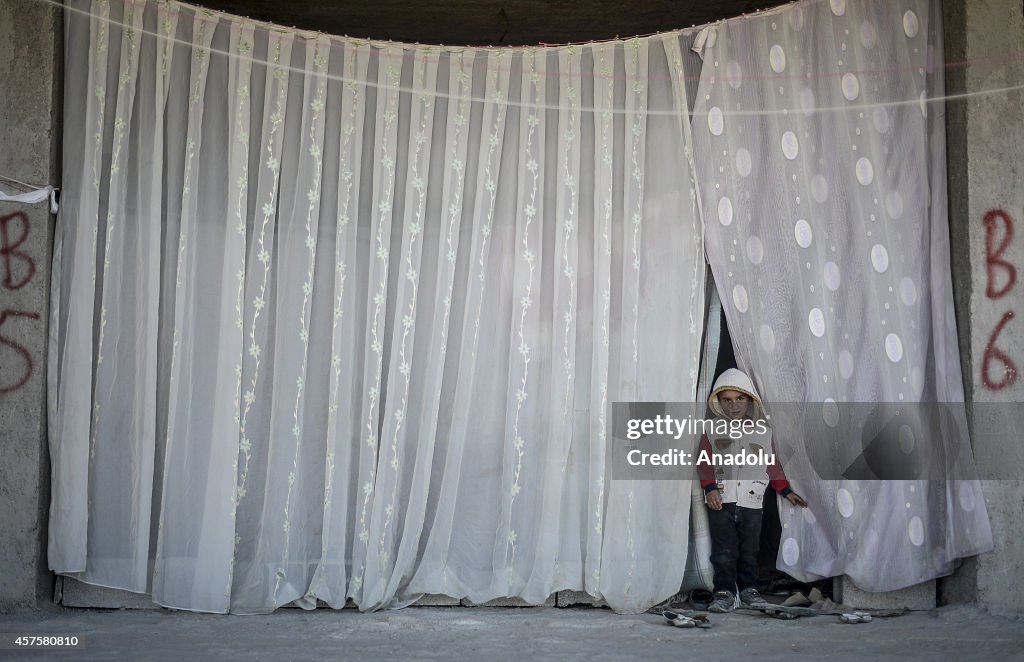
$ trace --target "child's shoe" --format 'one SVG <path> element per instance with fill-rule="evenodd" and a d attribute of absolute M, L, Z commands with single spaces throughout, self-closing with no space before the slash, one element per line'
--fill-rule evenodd
<path fill-rule="evenodd" d="M 707 611 L 718 613 L 728 613 L 733 611 L 735 607 L 735 600 L 733 595 L 727 591 L 719 591 L 714 594 L 714 598 Z"/>
<path fill-rule="evenodd" d="M 739 595 L 740 601 L 743 605 L 751 606 L 765 604 L 766 602 L 755 588 L 747 588 L 741 591 Z"/>

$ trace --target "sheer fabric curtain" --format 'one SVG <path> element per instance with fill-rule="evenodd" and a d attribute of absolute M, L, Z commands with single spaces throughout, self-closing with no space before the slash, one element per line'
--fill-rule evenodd
<path fill-rule="evenodd" d="M 428 592 L 482 601 L 512 595 L 537 604 L 559 589 L 585 590 L 622 611 L 640 611 L 677 591 L 686 561 L 688 510 L 657 505 L 690 502 L 686 483 L 610 481 L 605 452 L 609 404 L 616 400 L 688 400 L 694 398 L 703 318 L 704 267 L 697 202 L 690 176 L 687 107 L 680 34 L 577 47 L 488 50 L 373 43 L 264 25 L 171 2 L 68 2 L 66 14 L 64 197 L 57 230 L 50 357 L 50 411 L 53 490 L 49 538 L 50 568 L 91 583 L 143 592 L 167 607 L 216 612 L 259 613 L 290 603 L 341 607 L 350 597 L 362 610 L 405 604 Z"/>
<path fill-rule="evenodd" d="M 843 403 L 963 402 L 950 273 L 946 208 L 943 101 L 928 101 L 943 94 L 941 7 L 927 0 L 881 1 L 810 0 L 754 17 L 727 21 L 703 31 L 695 40 L 704 61 L 694 112 L 694 145 L 703 206 L 707 221 L 706 247 L 741 366 L 751 372 L 767 403 L 806 403 L 794 420 L 775 420 L 776 436 L 797 451 L 792 467 L 798 474 L 811 475 L 808 458 L 825 439 L 800 437 L 803 430 L 824 424 L 859 435 L 867 419 Z M 877 591 L 897 589 L 952 572 L 954 559 L 992 550 L 992 536 L 978 482 L 958 479 L 973 475 L 962 406 L 955 421 L 932 446 L 945 449 L 949 481 L 798 481 L 794 488 L 808 497 L 810 509 L 795 509 L 780 499 L 784 527 L 777 567 L 799 579 L 847 574 L 862 589 Z"/>

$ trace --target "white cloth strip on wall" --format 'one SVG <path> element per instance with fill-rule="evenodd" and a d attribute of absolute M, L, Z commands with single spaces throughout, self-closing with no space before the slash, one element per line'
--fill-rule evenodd
<path fill-rule="evenodd" d="M 59 190 L 49 185 L 23 193 L 17 194 L 10 194 L 0 189 L 0 202 L 11 202 L 29 204 L 35 204 L 49 199 L 50 213 L 55 214 L 58 212 L 57 192 Z"/>

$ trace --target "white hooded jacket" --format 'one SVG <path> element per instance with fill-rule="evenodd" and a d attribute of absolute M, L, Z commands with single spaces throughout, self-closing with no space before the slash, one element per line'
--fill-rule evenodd
<path fill-rule="evenodd" d="M 761 467 L 711 466 L 698 464 L 698 470 L 705 493 L 718 488 L 723 503 L 735 503 L 740 507 L 761 509 L 764 493 L 771 481 L 772 487 L 784 496 L 791 490 L 777 459 L 775 465 L 765 469 Z M 746 417 L 756 421 L 765 419 L 764 408 L 751 380 L 743 371 L 733 368 L 725 371 L 716 381 L 708 402 L 710 410 L 717 418 L 727 418 L 719 399 L 719 394 L 728 389 L 746 394 L 752 401 Z M 771 430 L 766 424 L 767 433 L 746 434 L 736 438 L 721 434 L 712 441 L 706 434 L 701 440 L 698 457 L 701 451 L 721 454 L 756 453 L 775 454 Z"/>

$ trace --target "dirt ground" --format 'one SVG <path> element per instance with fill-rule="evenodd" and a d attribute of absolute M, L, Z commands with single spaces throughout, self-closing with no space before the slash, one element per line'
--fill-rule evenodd
<path fill-rule="evenodd" d="M 1024 660 L 1024 617 L 1000 616 L 967 606 L 954 606 L 859 624 L 841 624 L 834 615 L 783 621 L 759 614 L 711 615 L 713 629 L 675 629 L 655 614 L 617 615 L 606 609 L 413 607 L 402 610 L 363 614 L 354 610 L 305 612 L 287 608 L 265 616 L 225 616 L 166 611 L 99 611 L 55 607 L 0 617 L 0 633 L 78 635 L 82 641 L 80 649 L 55 652 L 0 649 L 0 658 L 26 660 L 58 658 L 73 660 L 292 660 L 390 658 L 413 659 L 500 659 L 553 657 L 563 659 L 610 660 L 637 658 L 721 660 L 784 659 L 815 657 L 844 660 L 877 659 Z"/>

